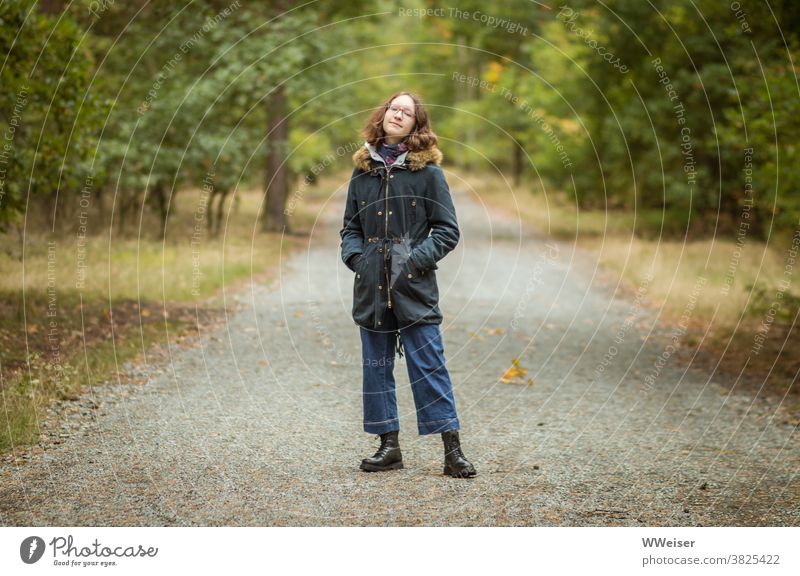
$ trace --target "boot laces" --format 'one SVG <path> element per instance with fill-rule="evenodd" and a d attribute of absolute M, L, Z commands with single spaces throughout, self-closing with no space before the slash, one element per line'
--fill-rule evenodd
<path fill-rule="evenodd" d="M 377 435 L 377 438 L 380 439 L 381 443 L 374 457 L 377 457 L 383 455 L 391 449 L 388 446 L 388 441 L 389 439 L 388 435 L 382 438 L 381 435 Z"/>
<path fill-rule="evenodd" d="M 446 455 L 452 455 L 456 457 L 460 457 L 466 459 L 461 450 L 460 443 L 454 441 L 450 441 L 446 446 Z"/>

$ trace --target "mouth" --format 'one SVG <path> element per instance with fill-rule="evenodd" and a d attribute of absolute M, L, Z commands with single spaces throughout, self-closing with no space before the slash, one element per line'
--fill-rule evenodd
<path fill-rule="evenodd" d="M 402 127 L 400 125 L 395 122 L 390 122 L 390 124 L 398 127 Z"/>

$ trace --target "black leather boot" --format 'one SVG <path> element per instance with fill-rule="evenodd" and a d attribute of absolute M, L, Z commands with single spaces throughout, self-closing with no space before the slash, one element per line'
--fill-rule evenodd
<path fill-rule="evenodd" d="M 461 450 L 458 430 L 452 430 L 441 433 L 445 450 L 445 455 L 444 474 L 459 478 L 466 478 L 478 475 L 475 468 L 465 457 Z"/>
<path fill-rule="evenodd" d="M 363 459 L 359 469 L 369 472 L 383 471 L 403 468 L 402 456 L 399 444 L 399 431 L 393 431 L 380 435 L 381 443 L 380 447 L 376 453 L 370 458 Z"/>

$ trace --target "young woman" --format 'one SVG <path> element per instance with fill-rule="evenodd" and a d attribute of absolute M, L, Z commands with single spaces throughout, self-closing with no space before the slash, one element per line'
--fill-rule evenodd
<path fill-rule="evenodd" d="M 456 477 L 476 476 L 475 467 L 463 456 L 459 440 L 459 425 L 450 377 L 446 368 L 440 328 L 442 316 L 438 303 L 439 293 L 435 273 L 438 261 L 455 248 L 460 235 L 452 199 L 440 164 L 442 157 L 425 108 L 418 96 L 408 92 L 399 92 L 384 102 L 371 116 L 362 132 L 366 142 L 353 156 L 354 168 L 349 186 L 341 236 L 341 256 L 347 267 L 355 273 L 352 316 L 360 329 L 362 345 L 364 431 L 381 436 L 381 445 L 375 455 L 362 461 L 361 469 L 370 472 L 403 468 L 398 436 L 399 428 L 393 370 L 396 348 L 401 358 L 405 349 L 408 372 L 416 408 L 418 430 L 421 435 L 441 433 L 445 451 L 444 474 Z"/>

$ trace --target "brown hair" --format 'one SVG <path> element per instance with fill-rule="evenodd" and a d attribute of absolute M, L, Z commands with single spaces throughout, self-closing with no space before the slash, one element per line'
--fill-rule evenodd
<path fill-rule="evenodd" d="M 411 133 L 403 140 L 411 151 L 417 151 L 426 150 L 438 144 L 438 136 L 433 132 L 427 112 L 421 98 L 415 94 L 406 91 L 402 91 L 394 94 L 374 111 L 361 131 L 361 135 L 373 146 L 385 140 L 386 135 L 383 129 L 383 122 L 386 111 L 394 99 L 402 95 L 407 95 L 414 101 L 415 109 L 415 126 Z"/>

